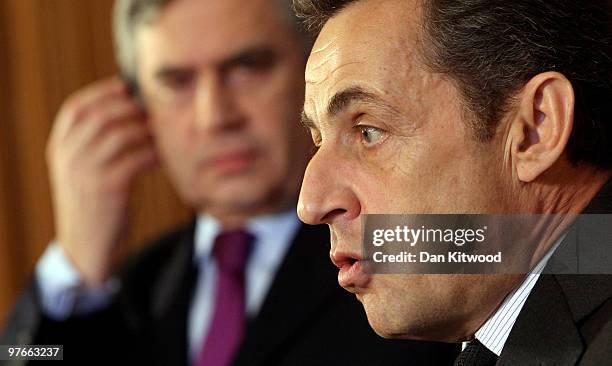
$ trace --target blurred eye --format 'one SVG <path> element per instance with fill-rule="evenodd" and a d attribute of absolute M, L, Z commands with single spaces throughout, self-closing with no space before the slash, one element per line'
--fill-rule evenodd
<path fill-rule="evenodd" d="M 386 134 L 384 130 L 375 127 L 364 125 L 358 125 L 354 127 L 359 131 L 361 136 L 361 140 L 364 145 L 369 146 L 373 146 L 382 142 L 386 136 Z"/>
<path fill-rule="evenodd" d="M 190 87 L 193 79 L 191 75 L 174 75 L 174 76 L 166 78 L 162 80 L 162 84 L 168 89 L 176 91 L 184 90 Z"/>
<path fill-rule="evenodd" d="M 263 56 L 257 56 L 249 58 L 245 58 L 241 63 L 237 64 L 237 68 L 241 68 L 245 70 L 249 70 L 253 72 L 262 72 L 267 70 L 271 68 L 274 62 L 273 57 L 267 55 Z"/>
<path fill-rule="evenodd" d="M 238 69 L 249 70 L 252 72 L 262 72 L 267 70 L 271 68 L 276 61 L 276 57 L 273 51 L 268 49 L 264 49 L 262 50 L 257 50 L 246 52 L 238 57 L 228 66 L 232 67 L 232 66 Z"/>
<path fill-rule="evenodd" d="M 169 68 L 164 68 L 157 73 L 157 77 L 156 78 L 161 89 L 174 94 L 183 92 L 189 90 L 193 87 L 195 79 L 195 73 L 192 69 L 182 68 Z"/>
<path fill-rule="evenodd" d="M 261 81 L 260 77 L 266 75 L 273 67 L 276 62 L 276 57 L 272 51 L 267 49 L 265 50 L 258 50 L 246 52 L 240 55 L 223 66 L 222 72 L 224 73 L 226 80 L 228 84 L 242 85 L 252 81 Z"/>

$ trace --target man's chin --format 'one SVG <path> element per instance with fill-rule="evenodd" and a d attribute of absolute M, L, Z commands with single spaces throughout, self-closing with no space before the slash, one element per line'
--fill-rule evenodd
<path fill-rule="evenodd" d="M 384 338 L 397 338 L 398 336 L 396 331 L 394 331 L 392 324 L 388 320 L 389 315 L 384 307 L 379 304 L 374 304 L 371 297 L 364 293 L 355 293 L 356 297 L 362 304 L 370 326 L 374 331 L 378 335 Z"/>
<path fill-rule="evenodd" d="M 418 340 L 423 341 L 431 341 L 436 339 L 430 339 L 430 338 L 419 335 L 412 331 L 410 326 L 406 324 L 400 325 L 393 322 L 388 321 L 384 320 L 386 313 L 382 319 L 368 316 L 368 321 L 371 327 L 377 335 L 383 338 L 388 339 Z"/>
<path fill-rule="evenodd" d="M 421 340 L 421 338 L 409 330 L 412 328 L 411 323 L 411 319 L 407 319 L 402 316 L 406 314 L 398 314 L 392 309 L 385 308 L 383 304 L 377 303 L 375 301 L 370 294 L 362 294 L 358 294 L 359 301 L 363 304 L 370 326 L 378 336 L 388 339 L 406 339 Z"/>
<path fill-rule="evenodd" d="M 452 328 L 445 327 L 443 322 L 437 323 L 432 323 L 415 316 L 410 317 L 405 313 L 396 313 L 383 308 L 379 308 L 374 310 L 367 308 L 364 303 L 369 324 L 376 334 L 383 338 L 422 341 L 433 341 L 455 343 L 463 339 L 452 332 Z"/>
<path fill-rule="evenodd" d="M 374 319 L 368 315 L 368 321 L 371 327 L 377 335 L 383 338 L 390 339 L 411 339 L 408 335 L 400 331 L 389 324 L 387 324 L 378 320 Z"/>

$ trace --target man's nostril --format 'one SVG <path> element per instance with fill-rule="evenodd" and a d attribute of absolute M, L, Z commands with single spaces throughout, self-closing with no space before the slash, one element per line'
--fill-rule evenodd
<path fill-rule="evenodd" d="M 324 223 L 328 223 L 332 221 L 335 217 L 340 216 L 348 211 L 345 209 L 335 209 L 325 214 L 321 220 Z"/>

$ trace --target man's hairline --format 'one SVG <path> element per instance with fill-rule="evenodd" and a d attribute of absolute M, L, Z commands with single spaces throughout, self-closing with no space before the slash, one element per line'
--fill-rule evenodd
<path fill-rule="evenodd" d="M 367 87 L 362 86 L 358 84 L 354 84 L 335 93 L 327 102 L 325 110 L 325 115 L 328 119 L 334 116 L 329 116 L 329 104 L 337 95 L 351 89 L 358 89 L 365 94 L 367 94 L 385 109 L 392 110 L 396 113 L 399 113 L 396 107 L 392 106 L 377 95 L 375 91 L 369 91 Z M 423 34 L 426 32 L 425 28 L 422 23 L 418 28 L 418 33 L 415 42 L 417 46 L 415 49 L 415 60 L 428 72 L 436 73 L 427 60 Z M 313 118 L 306 113 L 305 106 L 306 102 L 300 113 L 300 125 L 308 129 L 319 129 Z M 319 37 L 325 26 L 331 20 L 337 17 L 349 7 L 365 0 L 355 0 L 340 9 L 326 20 L 320 27 L 315 34 L 316 37 L 315 42 Z M 462 111 L 466 108 L 461 96 L 460 105 L 462 112 L 462 118 L 471 118 L 471 112 L 468 110 Z M 446 74 L 440 74 L 451 83 L 454 89 L 456 86 L 453 78 Z M 421 9 L 425 0 L 416 0 Z"/>
<path fill-rule="evenodd" d="M 117 50 L 115 54 L 119 64 L 119 68 L 122 76 L 130 82 L 138 83 L 138 51 L 137 32 L 144 26 L 151 25 L 167 5 L 181 0 L 165 0 L 157 6 L 148 10 L 134 21 L 129 30 L 129 38 L 132 50 L 131 65 L 127 65 L 121 60 L 119 56 L 123 51 L 117 46 Z M 285 0 L 274 0 L 276 3 L 275 8 L 277 8 L 277 16 L 281 22 L 285 24 L 288 29 L 292 32 L 295 38 L 301 40 L 304 45 L 304 53 L 307 58 L 312 42 L 308 39 L 306 35 L 302 34 L 299 27 L 300 25 L 298 21 L 293 21 L 290 19 L 292 8 L 288 5 L 286 10 L 282 5 Z M 113 25 L 113 33 L 117 33 L 118 25 Z M 117 14 L 113 14 L 113 21 L 116 21 Z M 118 35 L 114 34 L 115 38 Z"/>

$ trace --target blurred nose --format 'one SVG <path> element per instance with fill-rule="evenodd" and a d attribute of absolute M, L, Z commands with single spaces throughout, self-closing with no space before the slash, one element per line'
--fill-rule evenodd
<path fill-rule="evenodd" d="M 222 79 L 216 76 L 209 76 L 198 80 L 195 98 L 195 127 L 199 130 L 217 130 L 234 129 L 240 127 L 243 121 L 238 110 L 235 99 L 231 91 L 224 84 Z"/>
<path fill-rule="evenodd" d="M 306 169 L 298 203 L 298 216 L 304 222 L 311 225 L 322 224 L 330 224 L 349 221 L 359 217 L 361 209 L 360 201 L 351 187 L 349 167 L 342 162 L 341 158 L 332 152 L 325 152 L 322 147 L 311 160 Z"/>

